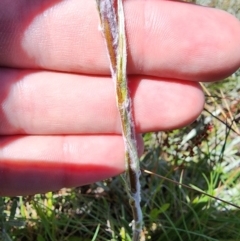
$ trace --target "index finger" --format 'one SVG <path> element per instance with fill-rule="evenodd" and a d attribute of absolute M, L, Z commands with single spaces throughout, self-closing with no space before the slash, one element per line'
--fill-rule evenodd
<path fill-rule="evenodd" d="M 130 74 L 152 75 L 159 77 L 201 81 L 221 79 L 235 71 L 240 65 L 240 25 L 238 20 L 223 11 L 173 1 L 140 1 L 125 1 L 126 22 L 128 42 L 128 69 Z M 0 64 L 4 66 L 23 68 L 38 68 L 87 74 L 99 74 L 104 75 L 109 74 L 109 63 L 101 32 L 97 29 L 99 22 L 97 11 L 94 1 L 81 1 L 77 0 L 67 1 L 49 0 L 44 5 L 42 0 L 33 2 L 23 1 L 14 4 L 10 1 L 1 1 L 0 6 L 0 33 Z"/>

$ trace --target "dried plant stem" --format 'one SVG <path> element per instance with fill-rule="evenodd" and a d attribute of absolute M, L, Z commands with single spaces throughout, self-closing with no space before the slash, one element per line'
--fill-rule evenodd
<path fill-rule="evenodd" d="M 142 231 L 142 213 L 140 205 L 140 184 L 139 180 L 140 174 L 139 162 L 137 150 L 135 130 L 132 116 L 131 105 L 131 100 L 128 89 L 126 66 L 127 60 L 127 53 L 125 28 L 124 13 L 122 0 L 96 0 L 101 22 L 102 30 L 105 38 L 109 56 L 111 73 L 115 84 L 116 92 L 117 106 L 120 114 L 122 127 L 122 133 L 125 146 L 125 153 L 126 167 L 127 169 L 125 178 L 126 188 L 129 195 L 130 204 L 132 208 L 133 216 L 133 240 L 135 241 L 139 240 L 141 229 Z"/>

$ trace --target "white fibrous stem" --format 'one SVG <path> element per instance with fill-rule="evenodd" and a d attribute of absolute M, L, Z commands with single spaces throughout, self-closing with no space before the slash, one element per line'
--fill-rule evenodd
<path fill-rule="evenodd" d="M 133 215 L 133 240 L 135 241 L 139 240 L 142 227 L 142 213 L 140 205 L 141 198 L 140 195 L 140 184 L 139 180 L 140 174 L 139 160 L 137 150 L 136 137 L 132 113 L 131 99 L 129 93 L 127 79 L 127 73 L 126 69 L 127 65 L 127 52 L 125 28 L 124 13 L 122 0 L 96 0 L 101 22 L 101 26 L 107 47 L 110 62 L 110 66 L 113 82 L 114 80 L 115 85 L 117 104 L 121 120 L 122 128 L 122 133 L 125 146 L 126 176 L 125 180 L 127 192 L 128 192 Z"/>

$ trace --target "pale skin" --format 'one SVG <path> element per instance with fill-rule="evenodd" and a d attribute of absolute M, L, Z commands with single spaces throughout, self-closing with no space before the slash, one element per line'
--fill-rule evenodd
<path fill-rule="evenodd" d="M 124 149 L 113 84 L 110 76 L 109 63 L 103 38 L 98 28 L 99 22 L 95 1 L 74 0 L 68 1 L 6 1 L 0 1 L 0 80 L 1 84 L 0 93 L 1 110 L 0 115 L 0 196 L 25 195 L 55 190 L 65 187 L 80 186 L 120 174 L 125 171 Z M 128 40 L 128 70 L 131 96 L 133 101 L 134 120 L 138 134 L 150 131 L 168 130 L 183 127 L 195 120 L 202 111 L 204 103 L 204 95 L 198 82 L 219 80 L 233 73 L 240 65 L 240 22 L 225 12 L 178 2 L 160 1 L 129 0 L 124 2 L 126 17 L 126 28 Z M 139 156 L 143 150 L 142 140 L 139 134 Z"/>

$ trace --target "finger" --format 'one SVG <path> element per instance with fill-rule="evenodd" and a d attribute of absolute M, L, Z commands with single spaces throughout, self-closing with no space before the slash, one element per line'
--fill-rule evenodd
<path fill-rule="evenodd" d="M 69 74 L 39 71 L 29 71 L 5 69 L 0 69 L 0 101 L 2 108 L 0 114 L 0 134 L 4 135 L 11 134 L 86 134 L 109 133 L 121 134 L 121 129 L 120 118 L 116 107 L 114 89 L 114 85 L 109 77 L 101 77 Z M 173 129 L 187 125 L 197 118 L 203 109 L 204 99 L 202 91 L 198 83 L 186 81 L 173 81 L 158 79 L 151 77 L 133 76 L 129 76 L 130 84 L 130 91 L 133 102 L 133 112 L 135 124 L 137 132 L 144 132 Z"/>
<path fill-rule="evenodd" d="M 12 137 L 1 137 L 0 142 L 0 196 L 25 195 L 46 192 L 52 190 L 57 190 L 63 187 L 71 187 L 83 185 L 91 183 L 111 177 L 120 174 L 125 170 L 123 141 L 121 136 L 14 136 Z M 142 142 L 139 138 L 139 154 L 142 154 Z"/>
<path fill-rule="evenodd" d="M 124 5 L 126 14 L 126 22 L 128 42 L 128 52 L 129 73 L 134 74 L 152 75 L 162 77 L 202 81 L 219 79 L 229 75 L 240 66 L 240 25 L 238 20 L 223 11 L 172 1 L 142 1 L 126 1 Z M 16 5 L 15 1 L 0 1 L 0 47 L 0 64 L 9 67 L 41 68 L 55 70 L 92 74 L 109 74 L 109 63 L 106 53 L 106 49 L 101 32 L 97 28 L 99 24 L 99 19 L 94 1 L 83 1 L 76 0 L 55 2 L 57 1 L 31 1 L 20 1 Z"/>

